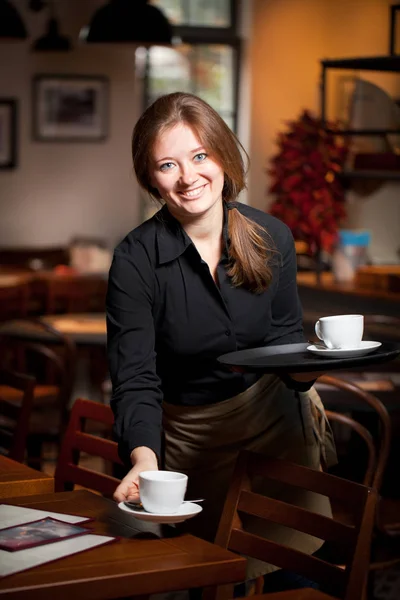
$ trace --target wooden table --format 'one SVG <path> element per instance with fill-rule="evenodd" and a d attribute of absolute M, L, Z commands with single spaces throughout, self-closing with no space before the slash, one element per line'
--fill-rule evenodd
<path fill-rule="evenodd" d="M 322 273 L 320 283 L 317 282 L 315 273 L 305 272 L 300 272 L 297 276 L 298 291 L 303 308 L 305 320 L 308 314 L 316 313 L 320 316 L 332 314 L 358 313 L 365 314 L 375 314 L 399 316 L 400 293 L 390 292 L 377 289 L 366 288 L 358 286 L 353 282 L 338 283 L 334 281 L 332 273 Z"/>
<path fill-rule="evenodd" d="M 91 529 L 102 535 L 121 536 L 117 541 L 13 575 L 0 579 L 0 599 L 31 600 L 36 597 L 42 600 L 77 600 L 118 598 L 152 594 L 191 588 L 235 583 L 245 579 L 246 560 L 238 555 L 190 535 L 184 535 L 159 539 L 154 533 L 144 533 L 144 524 L 119 509 L 116 503 L 85 490 L 21 498 L 7 498 L 7 503 L 39 509 L 90 517 L 94 519 L 90 524 Z"/>
<path fill-rule="evenodd" d="M 54 306 L 59 303 L 61 297 L 66 300 L 60 302 L 64 307 L 62 311 L 68 310 L 68 306 L 82 306 L 86 307 L 74 310 L 104 310 L 108 273 L 81 273 L 70 270 L 68 266 L 61 270 L 56 268 L 49 270 L 43 269 L 39 270 L 5 267 L 0 265 L 0 288 L 7 287 L 20 283 L 27 283 L 29 294 L 29 314 L 37 315 L 53 312 L 59 312 Z M 68 298 L 72 295 L 76 300 L 78 288 L 80 300 L 78 305 L 75 300 L 74 304 L 69 304 Z"/>
<path fill-rule="evenodd" d="M 79 314 L 70 313 L 59 315 L 47 315 L 39 318 L 45 322 L 51 325 L 62 333 L 69 335 L 76 344 L 86 346 L 98 346 L 105 347 L 106 343 L 106 318 L 105 313 L 89 313 Z M 0 333 L 14 337 L 26 339 L 33 341 L 54 342 L 54 336 L 37 326 L 32 322 L 21 320 L 11 320 L 0 325 Z"/>
<path fill-rule="evenodd" d="M 28 496 L 38 494 L 50 493 L 54 491 L 54 480 L 51 476 L 31 468 L 23 464 L 0 455 L 0 499 L 12 496 Z"/>
<path fill-rule="evenodd" d="M 48 315 L 40 317 L 41 320 L 51 325 L 60 332 L 69 336 L 78 346 L 77 374 L 76 378 L 79 383 L 73 392 L 73 397 L 89 397 L 93 400 L 103 401 L 102 383 L 108 376 L 108 365 L 106 357 L 106 343 L 107 339 L 106 326 L 106 313 L 68 313 L 57 315 Z M 17 319 L 4 322 L 0 324 L 0 335 L 4 335 L 19 339 L 48 344 L 60 343 L 58 339 L 53 335 L 34 323 L 26 320 Z"/>
<path fill-rule="evenodd" d="M 321 278 L 319 284 L 315 272 L 299 272 L 297 275 L 297 283 L 299 287 L 310 288 L 314 290 L 320 290 L 352 296 L 357 296 L 358 298 L 365 297 L 372 299 L 378 299 L 398 303 L 400 302 L 400 293 L 380 289 L 376 287 L 367 287 L 358 285 L 356 280 L 345 282 L 336 282 L 331 272 L 325 272 L 321 273 Z"/>

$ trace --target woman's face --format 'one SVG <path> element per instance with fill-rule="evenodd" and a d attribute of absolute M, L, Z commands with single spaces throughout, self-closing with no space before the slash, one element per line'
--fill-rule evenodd
<path fill-rule="evenodd" d="M 154 146 L 149 174 L 152 186 L 156 188 L 172 214 L 178 219 L 199 216 L 206 213 L 221 202 L 224 182 L 224 172 L 220 165 L 211 158 L 191 128 L 182 122 L 167 130 L 158 137 Z"/>

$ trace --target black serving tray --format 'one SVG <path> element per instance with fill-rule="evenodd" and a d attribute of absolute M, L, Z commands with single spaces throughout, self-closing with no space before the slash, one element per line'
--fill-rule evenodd
<path fill-rule="evenodd" d="M 317 356 L 306 350 L 311 343 L 304 343 L 288 344 L 262 347 L 229 353 L 219 357 L 217 361 L 228 367 L 239 367 L 248 372 L 276 373 L 295 372 L 304 372 L 342 370 L 387 362 L 396 358 L 400 353 L 400 343 L 385 342 L 378 348 L 362 357 L 336 358 L 329 358 L 322 356 Z"/>

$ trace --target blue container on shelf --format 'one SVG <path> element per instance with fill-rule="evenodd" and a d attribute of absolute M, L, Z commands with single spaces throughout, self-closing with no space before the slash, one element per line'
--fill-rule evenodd
<path fill-rule="evenodd" d="M 367 264 L 368 260 L 368 248 L 371 238 L 370 232 L 366 230 L 344 230 L 339 230 L 339 240 L 332 259 L 332 268 L 335 280 L 339 282 L 349 281 L 353 280 L 358 267 Z"/>

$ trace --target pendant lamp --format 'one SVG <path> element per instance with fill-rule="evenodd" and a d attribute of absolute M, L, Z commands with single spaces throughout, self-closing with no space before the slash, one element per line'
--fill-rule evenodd
<path fill-rule="evenodd" d="M 55 15 L 54 0 L 48 2 L 50 14 L 47 24 L 47 29 L 45 34 L 33 43 L 32 47 L 35 52 L 63 52 L 71 50 L 71 44 L 69 38 L 60 34 L 58 22 Z M 40 6 L 43 7 L 44 3 L 39 3 Z"/>
<path fill-rule="evenodd" d="M 25 39 L 27 36 L 27 32 L 21 17 L 15 7 L 7 0 L 0 0 L 0 39 Z"/>
<path fill-rule="evenodd" d="M 147 0 L 110 0 L 106 5 L 99 8 L 94 14 L 89 25 L 81 30 L 80 38 L 89 43 L 133 43 L 143 45 L 166 45 L 172 43 L 172 27 L 162 11 L 156 7 L 149 4 Z"/>

